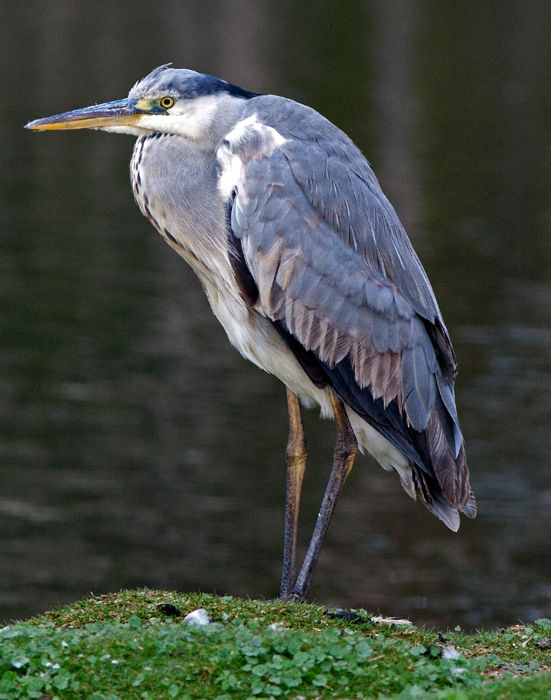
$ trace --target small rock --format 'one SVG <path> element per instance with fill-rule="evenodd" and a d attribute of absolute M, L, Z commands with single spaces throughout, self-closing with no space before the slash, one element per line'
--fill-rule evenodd
<path fill-rule="evenodd" d="M 168 603 L 166 604 L 161 604 L 157 606 L 157 609 L 164 614 L 170 616 L 177 616 L 181 615 L 181 611 L 175 606 L 172 604 Z"/>
<path fill-rule="evenodd" d="M 334 610 L 325 609 L 324 615 L 336 619 L 341 619 L 353 623 L 368 623 L 369 619 L 367 617 L 360 614 L 354 609 L 345 609 L 337 608 Z"/>
<path fill-rule="evenodd" d="M 184 623 L 191 625 L 196 625 L 201 626 L 210 624 L 212 621 L 206 609 L 200 608 L 193 611 L 186 615 L 184 619 Z"/>
<path fill-rule="evenodd" d="M 370 617 L 371 622 L 376 624 L 399 625 L 414 625 L 410 620 L 397 618 L 377 616 Z"/>
<path fill-rule="evenodd" d="M 456 648 L 450 645 L 443 648 L 442 655 L 443 659 L 450 659 L 454 660 L 459 659 L 461 655 L 460 654 Z"/>
<path fill-rule="evenodd" d="M 268 625 L 268 629 L 272 631 L 280 631 L 288 629 L 286 626 L 281 623 L 277 622 L 275 622 Z"/>

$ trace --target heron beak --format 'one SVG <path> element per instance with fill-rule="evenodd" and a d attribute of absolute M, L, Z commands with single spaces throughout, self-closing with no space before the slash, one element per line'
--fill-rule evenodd
<path fill-rule="evenodd" d="M 121 126 L 131 126 L 138 122 L 142 114 L 152 113 L 150 109 L 144 109 L 137 100 L 126 98 L 58 114 L 48 117 L 32 121 L 26 124 L 25 128 L 38 131 L 80 129 L 97 129 Z"/>

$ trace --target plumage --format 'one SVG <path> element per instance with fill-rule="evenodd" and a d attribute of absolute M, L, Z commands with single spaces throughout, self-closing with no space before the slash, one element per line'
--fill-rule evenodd
<path fill-rule="evenodd" d="M 242 239 L 245 262 L 260 291 L 254 311 L 276 322 L 332 372 L 327 383 L 352 410 L 356 411 L 432 479 L 414 479 L 416 491 L 436 515 L 455 528 L 459 520 L 450 517 L 446 508 L 472 512 L 468 477 L 457 418 L 453 389 L 456 362 L 446 329 L 428 279 L 392 207 L 383 194 L 367 162 L 349 138 L 312 110 L 272 96 L 250 99 L 242 115 L 247 124 L 239 129 L 239 140 L 229 144 L 243 166 L 233 195 L 240 204 L 239 215 L 230 217 L 231 235 Z M 269 126 L 281 134 L 281 143 L 274 149 L 258 141 L 259 124 Z M 301 133 L 273 115 L 300 113 Z M 390 411 L 393 420 L 381 420 L 381 415 Z"/>
<path fill-rule="evenodd" d="M 279 378 L 288 388 L 289 428 L 285 544 L 281 596 L 305 596 L 338 493 L 352 466 L 357 448 L 370 452 L 385 469 L 395 469 L 407 494 L 418 498 L 453 531 L 459 527 L 459 512 L 474 518 L 476 511 L 455 402 L 454 386 L 457 364 L 451 341 L 426 274 L 392 206 L 383 193 L 369 163 L 347 135 L 313 109 L 281 97 L 256 94 L 215 77 L 163 65 L 134 85 L 128 98 L 31 122 L 30 129 L 95 128 L 138 136 L 130 166 L 133 192 L 141 211 L 198 276 L 212 308 L 234 346 L 249 360 Z M 306 454 L 297 396 L 336 420 L 337 436 L 333 467 L 314 533 L 298 578 L 293 582 L 298 507 Z"/>

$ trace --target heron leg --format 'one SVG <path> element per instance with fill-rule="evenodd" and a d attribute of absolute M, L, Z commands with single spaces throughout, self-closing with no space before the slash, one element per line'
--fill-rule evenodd
<path fill-rule="evenodd" d="M 286 456 L 287 462 L 286 496 L 285 513 L 284 546 L 280 593 L 280 599 L 287 599 L 291 597 L 291 590 L 295 574 L 295 567 L 297 532 L 300 498 L 307 457 L 307 447 L 303 427 L 298 397 L 287 387 L 287 400 L 289 419 L 289 430 Z"/>
<path fill-rule="evenodd" d="M 291 597 L 302 600 L 306 597 L 317 563 L 323 541 L 325 536 L 341 489 L 352 468 L 357 452 L 357 442 L 342 402 L 333 394 L 331 399 L 336 423 L 336 440 L 331 473 L 322 502 L 313 534 L 297 580 L 291 592 Z"/>

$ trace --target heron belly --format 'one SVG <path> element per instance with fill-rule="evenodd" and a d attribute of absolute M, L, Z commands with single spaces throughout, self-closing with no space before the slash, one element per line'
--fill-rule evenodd
<path fill-rule="evenodd" d="M 213 312 L 223 327 L 232 345 L 247 359 L 263 370 L 275 376 L 299 396 L 306 405 L 319 405 L 324 416 L 332 416 L 332 412 L 328 390 L 320 389 L 313 384 L 269 320 L 248 307 L 242 299 L 238 289 L 225 287 L 222 292 L 219 286 L 202 279 L 203 285 Z"/>

